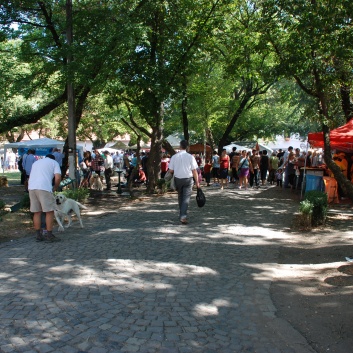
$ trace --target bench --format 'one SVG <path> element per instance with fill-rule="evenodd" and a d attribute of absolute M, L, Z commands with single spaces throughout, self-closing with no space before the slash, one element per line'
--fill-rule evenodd
<path fill-rule="evenodd" d="M 76 179 L 72 179 L 68 177 L 68 178 L 63 179 L 60 183 L 58 189 L 58 191 L 62 191 L 63 188 L 67 186 L 71 186 L 72 189 L 75 189 L 75 185 Z"/>

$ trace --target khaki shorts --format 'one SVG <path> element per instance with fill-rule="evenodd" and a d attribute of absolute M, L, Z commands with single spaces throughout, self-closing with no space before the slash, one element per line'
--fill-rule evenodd
<path fill-rule="evenodd" d="M 53 194 L 47 191 L 41 190 L 29 190 L 30 202 L 30 211 L 34 213 L 37 212 L 49 212 L 54 211 L 55 207 L 55 199 Z"/>

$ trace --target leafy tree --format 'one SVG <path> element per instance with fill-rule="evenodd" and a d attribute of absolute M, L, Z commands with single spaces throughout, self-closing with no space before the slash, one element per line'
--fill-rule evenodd
<path fill-rule="evenodd" d="M 131 44 L 127 61 L 123 64 L 117 74 L 117 83 L 122 85 L 115 90 L 117 100 L 121 99 L 131 105 L 138 108 L 140 114 L 149 126 L 149 131 L 143 131 L 151 138 L 151 147 L 149 161 L 149 191 L 153 191 L 160 171 L 160 152 L 163 141 L 163 131 L 165 115 L 168 108 L 168 101 L 173 90 L 183 79 L 183 70 L 192 59 L 192 55 L 200 44 L 203 38 L 209 34 L 209 30 L 214 27 L 215 15 L 217 11 L 222 8 L 220 0 L 213 2 L 206 0 L 192 1 L 185 0 L 180 2 L 150 1 L 145 0 L 130 19 L 134 24 L 134 33 L 135 39 Z"/>
<path fill-rule="evenodd" d="M 319 0 L 290 2 L 284 1 L 266 0 L 260 2 L 262 16 L 261 20 L 263 29 L 262 36 L 262 41 L 271 44 L 276 54 L 282 73 L 288 76 L 292 76 L 302 90 L 316 101 L 320 120 L 324 134 L 325 146 L 325 161 L 334 174 L 338 182 L 353 201 L 353 186 L 343 175 L 337 165 L 332 161 L 329 143 L 329 127 L 335 127 L 345 117 L 349 119 L 351 103 L 349 94 L 350 90 L 349 83 L 352 73 L 352 30 L 351 15 L 353 8 L 352 3 L 344 0 L 338 1 L 325 1 Z M 341 105 L 341 110 L 336 109 Z"/>

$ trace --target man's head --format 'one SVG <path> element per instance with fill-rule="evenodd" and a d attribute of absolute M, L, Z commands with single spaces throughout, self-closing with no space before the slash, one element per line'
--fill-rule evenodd
<path fill-rule="evenodd" d="M 189 144 L 188 145 L 188 141 L 184 140 L 181 140 L 180 143 L 180 147 L 182 150 L 186 150 Z"/>
<path fill-rule="evenodd" d="M 293 151 L 293 147 L 291 146 L 289 146 L 288 149 L 289 152 Z"/>
<path fill-rule="evenodd" d="M 104 151 L 104 155 L 110 155 L 109 151 L 105 150 L 107 151 Z"/>
<path fill-rule="evenodd" d="M 234 153 L 237 149 L 237 147 L 233 147 L 232 150 Z"/>
<path fill-rule="evenodd" d="M 47 154 L 46 157 L 47 158 L 51 158 L 49 159 L 55 160 L 55 156 L 51 154 Z"/>

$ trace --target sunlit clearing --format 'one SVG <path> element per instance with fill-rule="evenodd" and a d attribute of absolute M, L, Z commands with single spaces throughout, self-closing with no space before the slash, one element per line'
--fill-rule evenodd
<path fill-rule="evenodd" d="M 216 299 L 211 302 L 213 303 L 201 303 L 194 306 L 193 312 L 194 316 L 202 317 L 207 316 L 215 316 L 219 314 L 218 308 L 221 307 L 231 307 L 232 305 L 228 300 L 220 299 Z"/>
<path fill-rule="evenodd" d="M 210 268 L 206 267 L 190 265 L 182 265 L 174 263 L 161 263 L 150 261 L 141 261 L 117 259 L 97 260 L 91 265 L 94 267 L 67 263 L 63 265 L 50 267 L 48 273 L 52 273 L 54 278 L 47 278 L 50 279 L 60 280 L 65 283 L 73 286 L 92 285 L 118 286 L 123 286 L 132 290 L 141 289 L 141 284 L 144 289 L 171 289 L 173 286 L 167 283 L 162 283 L 161 278 L 170 277 L 181 278 L 194 276 L 207 275 L 217 276 L 218 272 Z"/>

